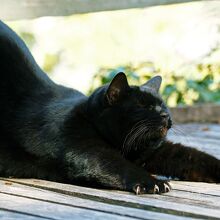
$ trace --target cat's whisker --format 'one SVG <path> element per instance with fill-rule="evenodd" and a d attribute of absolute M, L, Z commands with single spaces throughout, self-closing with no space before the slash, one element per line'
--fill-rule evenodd
<path fill-rule="evenodd" d="M 137 135 L 137 140 L 135 148 L 137 151 L 138 147 L 139 145 L 140 147 L 141 140 L 142 142 L 144 138 L 143 137 L 143 136 L 146 131 L 146 127 L 143 127 L 139 133 L 138 137 Z"/>
<path fill-rule="evenodd" d="M 174 133 L 172 134 L 171 132 L 172 135 L 177 136 L 185 141 L 185 142 L 190 143 L 189 139 L 187 138 L 190 136 L 179 127 L 175 125 L 169 130 Z"/>
<path fill-rule="evenodd" d="M 152 125 L 150 126 L 147 127 L 147 126 L 142 127 L 141 131 L 137 134 L 139 135 L 135 137 L 137 138 L 132 139 L 137 142 L 135 144 L 133 147 L 137 150 L 139 145 L 140 146 L 141 146 L 141 142 L 144 142 L 145 144 L 146 140 L 146 136 L 148 137 L 150 135 L 147 135 L 149 133 L 150 127 L 154 127 Z"/>
<path fill-rule="evenodd" d="M 177 125 L 179 124 L 173 123 L 173 126 L 170 128 L 173 129 L 181 134 L 185 136 L 187 135 L 188 137 L 188 133 L 183 130 L 180 126 Z"/>
<path fill-rule="evenodd" d="M 182 130 L 178 128 L 174 128 L 174 130 L 178 133 L 183 136 L 189 136 L 187 133 Z"/>
<path fill-rule="evenodd" d="M 189 136 L 189 134 L 183 131 L 180 127 L 176 126 L 174 126 L 170 129 L 171 131 L 172 132 L 173 132 L 178 135 L 186 137 L 187 136 Z"/>
<path fill-rule="evenodd" d="M 138 138 L 141 133 L 143 129 L 141 125 L 136 131 L 134 134 L 134 135 L 131 136 L 131 141 L 129 145 L 129 148 L 133 147 L 132 146 L 133 144 L 136 149 L 136 143 L 135 143 L 137 138 Z"/>
<path fill-rule="evenodd" d="M 150 137 L 152 134 L 152 130 L 154 130 L 154 128 L 158 128 L 159 127 L 154 124 L 160 123 L 159 122 L 157 118 L 152 118 L 154 119 L 147 119 L 139 121 L 134 125 L 125 137 L 122 147 L 122 154 L 125 155 L 129 152 L 132 148 L 136 150 L 141 146 L 146 143 L 147 143 L 147 139 L 150 139 Z"/>
<path fill-rule="evenodd" d="M 128 143 L 132 141 L 130 140 L 132 136 L 132 133 L 135 133 L 135 130 L 139 128 L 139 126 L 142 126 L 138 124 L 143 123 L 144 120 L 143 120 L 141 121 L 140 121 L 134 125 L 128 134 L 127 134 L 123 143 L 122 149 L 122 153 L 124 154 L 126 149 L 126 145 L 130 145 Z"/>
<path fill-rule="evenodd" d="M 123 150 L 125 153 L 125 150 L 128 151 L 132 148 L 131 147 L 135 145 L 136 138 L 137 139 L 140 135 L 141 133 L 145 132 L 145 126 L 143 126 L 143 125 L 146 120 L 143 120 L 141 124 L 139 123 L 141 122 L 137 123 L 140 125 L 134 128 L 130 131 L 128 135 L 127 135 L 123 144 Z"/>

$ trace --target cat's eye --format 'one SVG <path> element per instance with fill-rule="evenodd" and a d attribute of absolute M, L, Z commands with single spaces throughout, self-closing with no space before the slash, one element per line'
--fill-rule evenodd
<path fill-rule="evenodd" d="M 154 106 L 152 105 L 150 105 L 148 109 L 151 110 L 153 110 Z"/>

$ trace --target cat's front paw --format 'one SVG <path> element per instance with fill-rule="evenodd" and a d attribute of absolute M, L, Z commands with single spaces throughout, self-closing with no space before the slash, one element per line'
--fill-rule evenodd
<path fill-rule="evenodd" d="M 133 189 L 136 194 L 137 195 L 149 193 L 147 194 L 158 194 L 170 192 L 171 188 L 170 184 L 166 181 L 156 180 L 156 179 L 152 181 L 152 182 L 145 185 L 146 184 L 136 184 L 133 188 Z"/>

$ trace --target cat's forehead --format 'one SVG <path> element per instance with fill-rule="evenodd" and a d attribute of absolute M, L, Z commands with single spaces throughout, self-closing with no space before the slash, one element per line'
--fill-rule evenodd
<path fill-rule="evenodd" d="M 138 103 L 142 104 L 159 105 L 163 102 L 162 99 L 159 94 L 153 91 L 145 89 L 143 89 L 140 87 L 132 87 L 132 95 L 133 99 L 135 99 Z"/>

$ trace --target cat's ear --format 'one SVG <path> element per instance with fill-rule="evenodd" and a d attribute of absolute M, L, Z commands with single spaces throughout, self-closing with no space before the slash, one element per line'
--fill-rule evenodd
<path fill-rule="evenodd" d="M 156 76 L 152 78 L 151 79 L 141 86 L 141 88 L 148 88 L 157 92 L 159 92 L 160 86 L 161 86 L 162 78 L 161 76 Z"/>
<path fill-rule="evenodd" d="M 124 96 L 124 94 L 128 91 L 129 87 L 127 80 L 127 79 L 126 75 L 122 72 L 120 72 L 114 77 L 109 86 L 106 93 L 106 97 L 109 104 L 112 105 L 115 103 Z"/>

